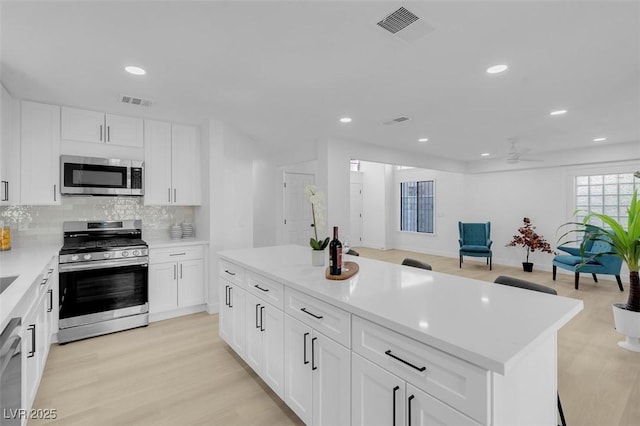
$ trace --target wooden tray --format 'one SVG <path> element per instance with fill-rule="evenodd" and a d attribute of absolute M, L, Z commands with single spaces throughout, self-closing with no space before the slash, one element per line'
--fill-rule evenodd
<path fill-rule="evenodd" d="M 359 270 L 359 266 L 356 262 L 347 261 L 342 264 L 342 271 L 341 275 L 330 275 L 330 269 L 328 266 L 325 271 L 325 275 L 326 279 L 333 280 L 345 280 L 350 278 L 354 276 Z"/>

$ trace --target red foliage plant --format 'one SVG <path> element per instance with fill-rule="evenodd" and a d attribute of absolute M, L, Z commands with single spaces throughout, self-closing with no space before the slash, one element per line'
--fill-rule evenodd
<path fill-rule="evenodd" d="M 538 250 L 542 252 L 553 253 L 550 244 L 546 241 L 542 235 L 538 235 L 535 231 L 535 226 L 532 225 L 529 218 L 526 217 L 523 219 L 524 225 L 518 229 L 519 235 L 514 235 L 512 241 L 505 246 L 521 246 L 526 247 L 527 251 L 526 256 L 526 262 L 529 263 L 529 253 Z"/>

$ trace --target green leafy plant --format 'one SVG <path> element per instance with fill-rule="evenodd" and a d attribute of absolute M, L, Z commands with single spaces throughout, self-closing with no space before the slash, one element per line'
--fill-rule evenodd
<path fill-rule="evenodd" d="M 561 226 L 577 226 L 577 228 L 564 233 L 560 238 L 561 240 L 569 235 L 577 233 L 585 233 L 580 245 L 580 253 L 583 258 L 586 251 L 586 242 L 591 241 L 603 241 L 609 244 L 611 251 L 597 254 L 583 260 L 583 264 L 605 254 L 613 254 L 619 256 L 626 264 L 630 272 L 630 281 L 629 294 L 626 309 L 631 311 L 640 312 L 640 284 L 639 280 L 640 252 L 640 204 L 637 189 L 633 195 L 630 205 L 627 210 L 628 214 L 627 228 L 608 215 L 588 211 L 582 222 L 569 222 Z M 601 220 L 607 227 L 602 227 L 588 223 L 594 218 Z M 562 243 L 579 242 L 575 240 Z"/>
<path fill-rule="evenodd" d="M 315 238 L 311 237 L 309 242 L 313 250 L 324 250 L 330 242 L 330 238 L 326 237 L 323 241 L 318 239 L 318 230 L 324 229 L 325 223 L 325 211 L 326 211 L 324 195 L 322 192 L 318 192 L 316 185 L 307 185 L 305 188 L 305 192 L 311 204 L 314 234 Z"/>
<path fill-rule="evenodd" d="M 527 216 L 523 220 L 524 225 L 518 229 L 519 235 L 514 235 L 512 241 L 505 246 L 522 246 L 526 248 L 526 263 L 529 263 L 529 253 L 538 250 L 543 252 L 552 253 L 550 244 L 546 241 L 542 235 L 538 235 L 535 231 L 535 226 L 531 225 L 531 221 Z"/>

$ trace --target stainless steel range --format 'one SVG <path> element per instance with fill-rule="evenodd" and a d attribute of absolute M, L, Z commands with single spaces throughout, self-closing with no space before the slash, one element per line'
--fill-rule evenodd
<path fill-rule="evenodd" d="M 65 222 L 63 226 L 64 230 L 64 244 L 59 254 L 59 326 L 58 341 L 62 343 L 136 327 L 148 325 L 148 246 L 142 239 L 142 224 L 140 220 L 113 221 Z"/>

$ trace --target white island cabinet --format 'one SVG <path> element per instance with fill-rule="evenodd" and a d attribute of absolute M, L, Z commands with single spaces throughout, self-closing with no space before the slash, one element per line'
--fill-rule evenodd
<path fill-rule="evenodd" d="M 347 280 L 335 281 L 325 279 L 323 267 L 312 267 L 308 247 L 288 246 L 220 251 L 220 296 L 235 307 L 242 303 L 247 316 L 240 319 L 229 309 L 221 309 L 220 334 L 254 369 L 252 345 L 252 328 L 259 329 L 261 302 L 246 295 L 254 291 L 248 277 L 259 276 L 284 292 L 284 400 L 306 424 L 399 425 L 442 424 L 461 425 L 555 425 L 557 420 L 557 331 L 583 308 L 582 301 L 363 258 L 346 258 L 359 264 L 359 273 Z M 234 293 L 244 295 L 240 300 Z"/>

